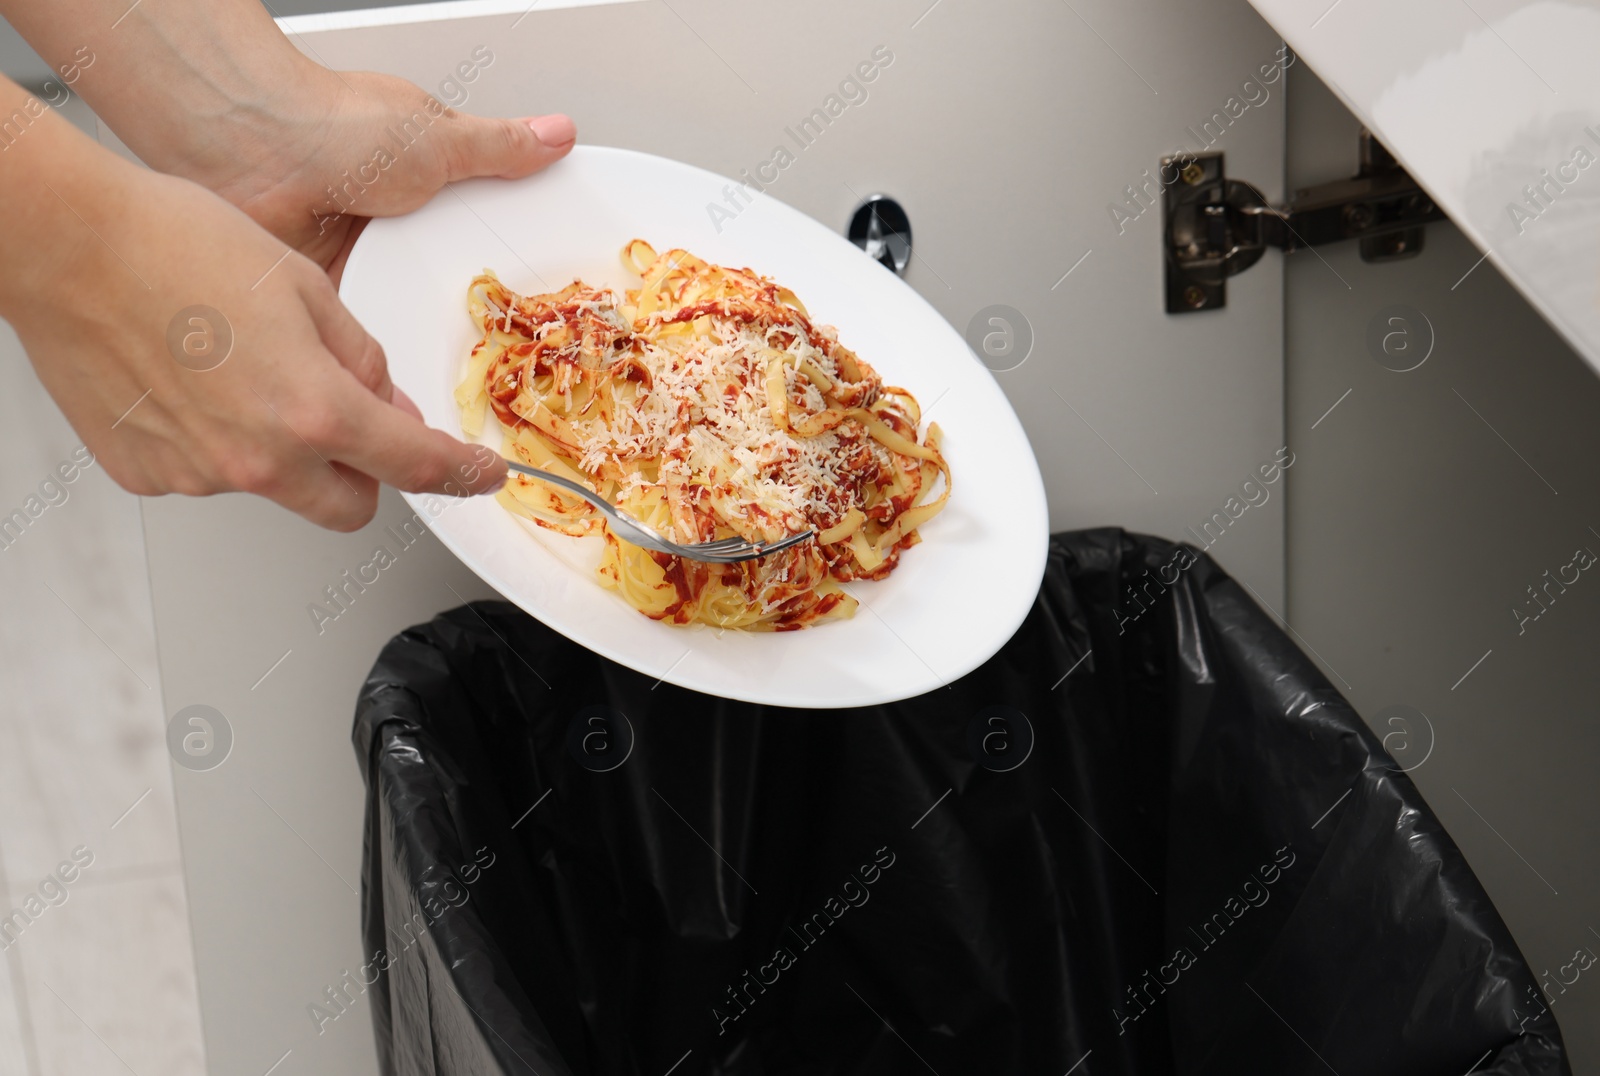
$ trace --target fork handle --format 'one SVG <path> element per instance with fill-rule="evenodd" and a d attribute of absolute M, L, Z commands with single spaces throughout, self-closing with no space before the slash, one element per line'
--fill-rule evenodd
<path fill-rule="evenodd" d="M 695 560 L 717 563 L 730 563 L 758 558 L 787 548 L 813 536 L 810 529 L 771 544 L 755 543 L 746 550 L 710 555 L 710 551 L 693 545 L 684 545 L 667 540 L 646 525 L 622 512 L 589 489 L 569 479 L 507 459 L 507 466 L 512 471 L 568 489 L 599 509 L 613 523 L 613 532 L 622 540 L 641 547 Z"/>

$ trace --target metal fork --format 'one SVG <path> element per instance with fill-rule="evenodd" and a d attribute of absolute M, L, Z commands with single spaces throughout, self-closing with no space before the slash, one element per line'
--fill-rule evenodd
<path fill-rule="evenodd" d="M 813 531 L 809 529 L 771 543 L 757 543 L 738 537 L 687 545 L 668 541 L 648 527 L 624 513 L 584 486 L 555 474 L 506 460 L 509 470 L 561 487 L 581 497 L 604 514 L 611 523 L 613 533 L 620 539 L 641 547 L 693 560 L 715 563 L 732 563 L 754 559 L 788 548 L 813 537 Z"/>

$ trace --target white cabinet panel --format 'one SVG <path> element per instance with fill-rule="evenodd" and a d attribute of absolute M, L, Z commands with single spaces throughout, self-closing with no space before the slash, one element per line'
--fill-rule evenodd
<path fill-rule="evenodd" d="M 1435 0 L 1403 4 L 1356 0 L 1311 5 L 1299 0 L 1251 0 L 1344 102 L 1371 128 L 1460 228 L 1590 364 L 1600 369 L 1600 66 L 1594 62 L 1600 43 L 1600 9 L 1591 3 Z"/>

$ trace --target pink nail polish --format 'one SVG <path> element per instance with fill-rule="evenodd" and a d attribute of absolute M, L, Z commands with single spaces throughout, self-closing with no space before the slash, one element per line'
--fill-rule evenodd
<path fill-rule="evenodd" d="M 528 121 L 528 125 L 539 140 L 548 147 L 558 148 L 574 141 L 576 136 L 576 127 L 572 120 L 564 114 L 553 114 L 533 118 Z"/>

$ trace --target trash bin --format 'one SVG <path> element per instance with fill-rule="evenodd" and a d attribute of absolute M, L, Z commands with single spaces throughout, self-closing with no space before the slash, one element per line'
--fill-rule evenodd
<path fill-rule="evenodd" d="M 595 1076 L 838 1074 L 1324 1074 L 1351 1076 L 1569 1073 L 1559 1031 L 1518 948 L 1457 848 L 1412 784 L 1333 687 L 1241 588 L 1204 555 L 1166 541 L 1105 529 L 1056 535 L 1036 607 L 1000 654 L 949 687 L 893 705 L 832 712 L 785 710 L 704 697 L 626 669 L 579 647 L 504 602 L 473 603 L 395 637 L 379 657 L 359 700 L 353 738 L 368 790 L 363 875 L 364 969 L 385 1074 Z"/>

